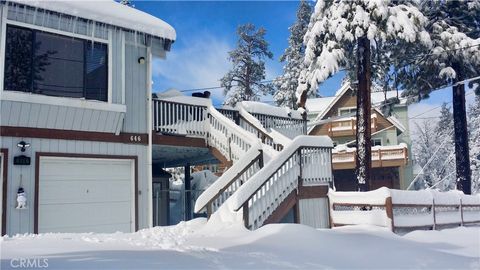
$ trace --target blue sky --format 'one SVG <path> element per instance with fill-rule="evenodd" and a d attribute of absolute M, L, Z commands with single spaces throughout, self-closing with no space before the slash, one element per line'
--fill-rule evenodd
<path fill-rule="evenodd" d="M 277 61 L 288 44 L 287 40 L 289 35 L 288 27 L 294 23 L 298 1 L 153 1 L 133 1 L 135 7 L 162 19 L 174 27 L 177 32 L 177 40 L 172 47 L 172 51 L 168 53 L 166 60 L 155 60 L 153 70 L 154 91 L 161 92 L 173 87 L 180 90 L 219 86 L 219 79 L 228 71 L 231 66 L 227 59 L 229 52 L 236 46 L 236 29 L 239 24 L 252 23 L 258 27 L 263 26 L 267 31 L 266 38 L 274 55 L 274 59 L 266 62 L 266 79 L 272 79 L 282 73 L 282 64 Z M 414 116 L 437 107 L 443 102 L 451 102 L 451 88 L 432 93 L 431 98 L 409 107 L 409 115 Z M 339 86 L 343 75 L 338 74 L 323 84 L 320 88 L 319 94 L 326 96 L 333 95 Z M 223 99 L 222 89 L 212 90 L 215 105 L 219 105 Z M 437 116 L 439 109 L 435 109 L 423 115 L 423 117 Z M 468 95 L 466 100 L 473 101 L 473 95 Z M 271 101 L 272 97 L 265 97 L 264 101 Z"/>

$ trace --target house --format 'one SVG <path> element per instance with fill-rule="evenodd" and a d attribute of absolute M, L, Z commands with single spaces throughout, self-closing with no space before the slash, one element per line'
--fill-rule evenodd
<path fill-rule="evenodd" d="M 151 79 L 152 57 L 164 58 L 176 36 L 175 30 L 165 22 L 141 11 L 110 1 L 42 1 L 9 0 L 0 2 L 0 132 L 1 234 L 57 232 L 129 232 L 152 226 L 152 132 Z"/>
<path fill-rule="evenodd" d="M 192 218 L 193 212 L 211 217 L 215 211 L 232 211 L 225 215 L 244 223 L 247 228 L 255 229 L 266 224 L 285 220 L 320 227 L 329 227 L 327 192 L 332 183 L 331 162 L 332 141 L 326 136 L 305 136 L 305 121 L 299 113 L 260 104 L 247 102 L 236 108 L 216 110 L 209 99 L 184 96 L 177 91 L 152 95 L 152 58 L 164 58 L 176 38 L 175 30 L 163 21 L 140 11 L 108 0 L 91 2 L 9 0 L 0 2 L 0 132 L 1 234 L 64 232 L 130 232 L 149 227 L 169 224 L 170 187 L 165 167 L 185 167 L 184 200 L 185 219 Z M 201 194 L 193 194 L 194 189 L 202 189 L 188 176 L 193 165 L 224 163 L 229 169 Z"/>
<path fill-rule="evenodd" d="M 372 110 L 371 130 L 372 134 L 372 169 L 370 185 L 370 189 L 375 189 L 384 186 L 391 188 L 406 189 L 413 177 L 411 151 L 411 144 L 408 121 L 408 108 L 403 98 L 399 103 L 394 105 L 390 115 L 385 115 L 379 106 L 383 101 L 397 97 L 401 94 L 395 91 L 385 92 L 373 92 L 371 96 Z M 355 160 L 356 108 L 356 97 L 348 81 L 339 89 L 333 97 L 316 98 L 307 100 L 306 107 L 308 111 L 308 117 L 310 121 L 308 135 L 327 135 L 331 137 L 335 146 L 332 156 L 334 179 L 336 189 L 342 191 L 353 191 L 357 189 L 355 170 L 356 164 Z"/>

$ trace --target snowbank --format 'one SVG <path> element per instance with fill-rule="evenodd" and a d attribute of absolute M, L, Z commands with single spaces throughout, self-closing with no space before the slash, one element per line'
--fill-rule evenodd
<path fill-rule="evenodd" d="M 205 231 L 205 219 L 198 219 L 185 223 L 168 227 L 158 227 L 133 233 L 95 234 L 59 234 L 23 235 L 1 238 L 2 254 L 1 269 L 13 269 L 19 258 L 37 258 L 48 259 L 48 269 L 394 269 L 478 269 L 480 265 L 478 257 L 480 253 L 479 227 L 463 227 L 438 231 L 418 231 L 399 236 L 378 227 L 364 226 L 348 226 L 330 230 L 316 230 L 306 226 L 290 224 L 274 224 L 265 226 L 255 231 L 249 231 L 236 227 L 231 227 L 218 231 Z"/>

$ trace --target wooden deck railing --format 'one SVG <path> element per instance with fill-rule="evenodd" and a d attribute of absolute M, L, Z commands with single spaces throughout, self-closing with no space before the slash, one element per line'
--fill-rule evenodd
<path fill-rule="evenodd" d="M 356 118 L 352 117 L 350 117 L 350 118 L 342 120 L 338 120 L 330 122 L 327 125 L 327 135 L 331 137 L 352 136 L 356 135 Z M 376 114 L 372 114 L 371 123 L 371 131 L 375 133 L 378 129 L 378 124 Z"/>
<path fill-rule="evenodd" d="M 153 115 L 152 119 L 153 123 L 153 131 L 165 134 L 194 136 L 202 137 L 206 136 L 207 130 L 206 126 L 207 122 L 208 108 L 205 106 L 181 103 L 156 99 L 152 100 L 153 110 Z"/>
<path fill-rule="evenodd" d="M 379 148 L 377 149 L 373 148 L 371 152 L 372 160 L 372 167 L 390 167 L 403 166 L 408 163 L 408 149 L 406 145 L 400 145 L 397 147 Z M 332 153 L 332 157 L 333 165 L 334 169 L 350 169 L 355 168 L 356 164 L 356 150 L 348 151 L 338 151 Z"/>

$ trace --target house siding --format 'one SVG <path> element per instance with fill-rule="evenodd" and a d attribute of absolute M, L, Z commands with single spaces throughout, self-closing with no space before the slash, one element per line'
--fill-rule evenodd
<path fill-rule="evenodd" d="M 0 2 L 0 23 L 5 17 L 4 11 L 8 10 L 8 19 L 20 23 L 25 26 L 35 25 L 55 30 L 82 35 L 109 43 L 109 66 L 111 94 L 110 104 L 104 104 L 117 106 L 115 110 L 111 110 L 106 107 L 97 109 L 94 101 L 85 101 L 95 106 L 82 106 L 70 107 L 62 102 L 67 98 L 50 98 L 56 102 L 43 103 L 39 102 L 34 103 L 27 100 L 20 101 L 13 98 L 0 100 L 0 126 L 49 129 L 81 131 L 111 133 L 132 133 L 144 135 L 148 133 L 148 84 L 152 78 L 147 78 L 147 67 L 152 63 L 138 64 L 138 57 L 144 57 L 149 60 L 147 45 L 156 45 L 156 55 L 164 56 L 165 51 L 161 50 L 157 41 L 149 40 L 145 35 L 109 25 L 87 21 L 74 17 L 53 12 L 46 12 L 16 5 L 3 9 L 5 2 Z M 148 197 L 150 191 L 148 174 L 150 159 L 147 145 L 77 140 L 73 137 L 69 140 L 13 137 L 0 136 L 0 148 L 6 148 L 9 152 L 8 164 L 7 217 L 7 234 L 34 233 L 35 156 L 37 152 L 72 154 L 129 156 L 138 156 L 138 219 L 139 229 L 149 227 L 149 214 L 151 206 Z M 31 145 L 24 154 L 31 157 L 31 165 L 27 166 L 13 165 L 13 157 L 22 154 L 16 144 L 23 139 Z M 17 190 L 20 184 L 20 178 L 27 194 L 29 209 L 21 210 L 15 209 Z M 127 112 L 121 112 L 116 104 L 124 104 Z M 0 37 L 4 35 L 0 26 Z M 4 80 L 2 73 L 0 79 Z M 4 89 L 0 89 L 1 94 Z"/>
<path fill-rule="evenodd" d="M 7 137 L 2 137 L 0 141 L 0 148 L 7 148 L 9 153 L 8 162 L 8 166 L 9 172 L 8 176 L 7 205 L 7 216 L 6 231 L 8 235 L 13 235 L 19 233 L 34 233 L 34 205 L 35 183 L 35 154 L 39 152 L 72 154 L 88 154 L 122 156 L 138 156 L 138 219 L 139 229 L 148 228 L 148 210 L 149 208 L 147 195 L 148 193 L 147 169 L 148 165 L 147 152 L 147 146 L 116 143 L 111 143 L 84 141 L 46 139 Z M 20 181 L 27 194 L 27 200 L 28 209 L 22 210 L 15 209 L 16 203 L 16 193 L 20 185 Z M 31 157 L 31 165 L 25 166 L 13 165 L 13 157 L 22 154 Z M 22 140 L 27 141 L 31 146 L 23 154 L 17 146 L 17 143 Z"/>

